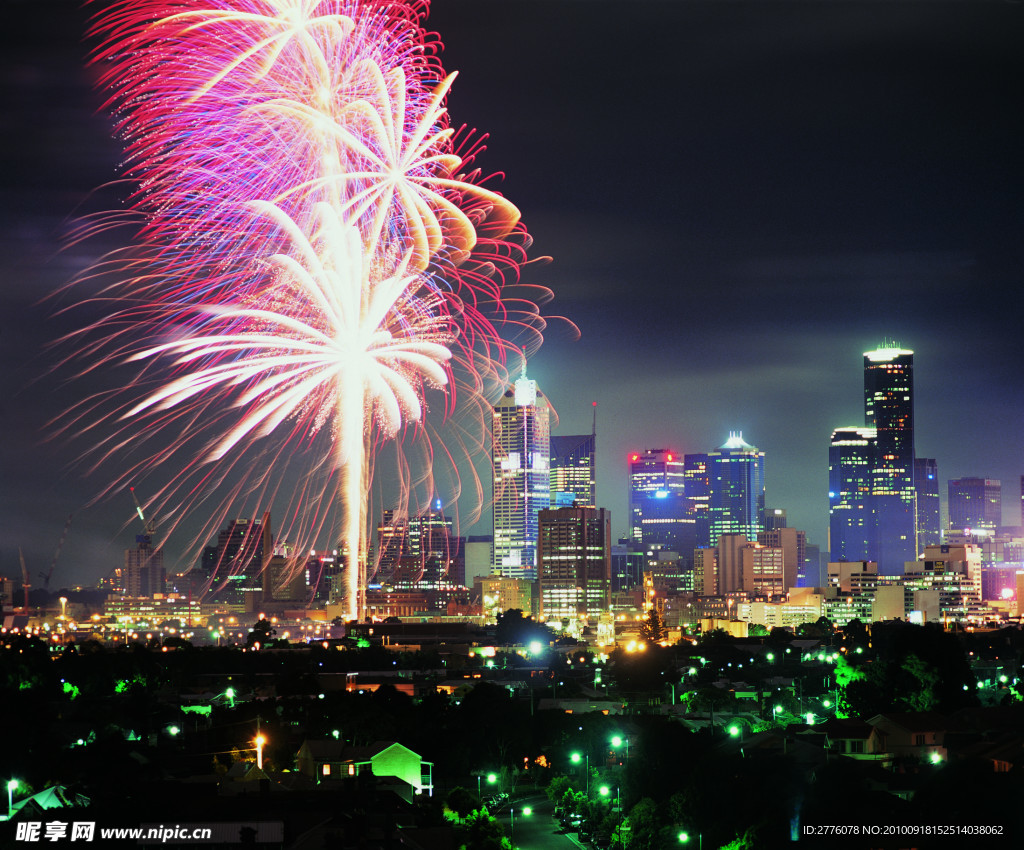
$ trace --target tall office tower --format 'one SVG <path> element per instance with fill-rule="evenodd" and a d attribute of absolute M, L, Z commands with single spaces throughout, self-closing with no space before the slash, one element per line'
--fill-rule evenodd
<path fill-rule="evenodd" d="M 382 518 L 376 529 L 375 551 L 376 573 L 372 578 L 377 582 L 386 582 L 391 580 L 402 558 L 407 556 L 408 529 L 405 520 L 398 517 L 395 511 L 390 509 L 385 509 L 382 514 Z"/>
<path fill-rule="evenodd" d="M 783 554 L 782 593 L 784 594 L 798 585 L 797 577 L 802 572 L 806 557 L 806 532 L 784 526 L 760 532 L 757 536 L 757 543 L 764 547 L 782 550 Z"/>
<path fill-rule="evenodd" d="M 951 479 L 948 483 L 948 529 L 953 530 L 983 529 L 994 530 L 1002 523 L 1001 490 L 1001 482 L 997 480 L 968 477 L 959 479 Z"/>
<path fill-rule="evenodd" d="M 242 518 L 233 520 L 219 534 L 217 543 L 204 549 L 203 564 L 209 578 L 209 592 L 213 601 L 235 604 L 243 604 L 250 600 L 262 601 L 264 565 L 272 555 L 272 547 L 269 511 L 261 521 Z"/>
<path fill-rule="evenodd" d="M 550 473 L 549 466 L 550 434 L 550 404 L 535 382 L 527 378 L 524 365 L 521 376 L 506 392 L 494 410 L 492 431 L 493 441 L 494 499 L 493 503 L 494 565 L 505 577 L 536 579 L 536 553 L 538 537 L 538 513 L 550 505 Z"/>
<path fill-rule="evenodd" d="M 917 522 L 914 483 L 914 456 L 913 351 L 899 348 L 896 344 L 886 344 L 881 348 L 864 353 L 865 424 L 876 429 L 876 451 L 872 473 L 872 496 L 877 534 L 877 561 L 881 575 L 902 575 L 904 562 L 916 559 Z"/>
<path fill-rule="evenodd" d="M 684 487 L 686 503 L 686 516 L 694 520 L 695 547 L 710 547 L 710 491 L 708 454 L 686 454 L 684 458 Z"/>
<path fill-rule="evenodd" d="M 746 535 L 741 533 L 727 533 L 720 536 L 714 549 L 717 555 L 718 587 L 718 595 L 724 595 L 744 591 L 743 568 L 743 550 L 750 542 Z"/>
<path fill-rule="evenodd" d="M 719 596 L 718 549 L 713 547 L 695 549 L 694 556 L 693 579 L 693 591 L 696 596 Z"/>
<path fill-rule="evenodd" d="M 137 548 L 125 550 L 123 579 L 125 596 L 134 597 L 151 597 L 165 592 L 166 575 L 163 560 L 163 550 L 152 548 L 152 527 L 149 526 L 146 534 L 136 536 Z"/>
<path fill-rule="evenodd" d="M 784 549 L 761 545 L 760 543 L 748 542 L 740 551 L 741 562 L 742 588 L 746 592 L 778 599 L 787 593 L 786 560 Z"/>
<path fill-rule="evenodd" d="M 820 547 L 815 544 L 806 544 L 804 563 L 801 570 L 801 575 L 798 579 L 798 586 L 803 587 L 819 587 L 824 585 L 824 579 L 822 578 L 821 561 L 821 554 Z"/>
<path fill-rule="evenodd" d="M 926 546 L 939 544 L 941 535 L 939 487 L 936 458 L 914 458 L 914 472 L 917 507 L 917 553 L 923 552 Z"/>
<path fill-rule="evenodd" d="M 1022 475 L 1020 479 L 1021 507 L 1021 527 L 1024 528 L 1024 475 Z M 1024 607 L 1024 600 L 1021 601 L 1022 607 Z"/>
<path fill-rule="evenodd" d="M 763 529 L 765 500 L 764 461 L 765 453 L 744 441 L 741 433 L 733 432 L 723 446 L 708 453 L 709 481 L 710 544 L 715 545 L 722 534 L 742 534 L 752 539 Z"/>
<path fill-rule="evenodd" d="M 465 538 L 456 537 L 453 532 L 453 520 L 443 514 L 439 499 L 425 513 L 408 519 L 407 525 L 408 529 L 407 546 L 408 555 L 415 563 L 420 574 L 419 583 L 433 588 L 456 585 L 462 586 L 465 580 Z"/>
<path fill-rule="evenodd" d="M 584 507 L 596 507 L 596 434 L 571 436 L 552 436 L 550 440 L 550 478 L 551 504 Z"/>
<path fill-rule="evenodd" d="M 630 542 L 634 548 L 643 550 L 657 546 L 665 550 L 677 552 L 688 561 L 691 550 L 695 547 L 695 521 L 687 515 L 685 493 L 683 456 L 671 450 L 656 449 L 630 454 L 629 459 Z"/>
<path fill-rule="evenodd" d="M 610 611 L 611 595 L 611 545 L 610 514 L 608 510 L 589 507 L 564 507 L 542 510 L 539 515 L 540 540 L 538 550 L 538 570 L 542 621 L 559 623 L 564 620 L 593 619 L 602 613 Z"/>
<path fill-rule="evenodd" d="M 872 474 L 876 445 L 876 428 L 845 427 L 833 430 L 829 451 L 829 553 L 832 561 L 875 561 L 876 548 L 876 530 L 872 494 Z"/>
<path fill-rule="evenodd" d="M 774 508 L 772 509 L 766 509 L 764 513 L 764 531 L 772 531 L 787 527 L 787 513 L 785 509 Z"/>

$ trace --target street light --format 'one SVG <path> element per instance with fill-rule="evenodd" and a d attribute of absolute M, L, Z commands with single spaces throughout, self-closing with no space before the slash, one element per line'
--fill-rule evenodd
<path fill-rule="evenodd" d="M 680 831 L 678 835 L 678 841 L 682 844 L 688 844 L 692 837 L 685 831 Z M 698 850 L 702 850 L 702 834 L 698 832 Z"/>
<path fill-rule="evenodd" d="M 498 779 L 497 774 L 491 772 L 486 775 L 487 781 L 490 785 L 496 783 Z M 477 772 L 478 788 L 478 798 L 481 798 L 481 774 Z"/>
<path fill-rule="evenodd" d="M 514 806 L 510 806 L 510 842 L 514 844 Z M 532 815 L 532 809 L 529 805 L 522 808 L 522 815 L 527 817 Z"/>
<path fill-rule="evenodd" d="M 7 787 L 9 799 L 8 814 L 8 821 L 12 820 L 13 812 L 13 794 L 19 785 L 19 780 L 12 778 L 7 782 Z"/>
<path fill-rule="evenodd" d="M 620 735 L 614 735 L 610 741 L 613 749 L 617 749 L 625 745 L 626 754 L 625 759 L 628 763 L 629 757 L 629 742 L 628 738 L 625 738 Z"/>
<path fill-rule="evenodd" d="M 571 753 L 571 761 L 575 764 L 579 764 L 581 760 L 585 758 L 586 774 L 586 794 L 589 799 L 589 752 L 583 756 L 577 752 Z"/>
<path fill-rule="evenodd" d="M 255 739 L 257 754 L 257 767 L 262 770 L 263 764 L 263 747 L 266 742 L 265 736 L 261 734 L 258 734 Z"/>

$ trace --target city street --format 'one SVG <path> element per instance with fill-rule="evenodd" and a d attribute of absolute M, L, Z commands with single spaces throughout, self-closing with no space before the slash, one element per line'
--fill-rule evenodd
<path fill-rule="evenodd" d="M 544 794 L 536 794 L 517 800 L 511 805 L 504 806 L 493 814 L 512 838 L 513 845 L 521 850 L 578 850 L 583 846 L 578 842 L 576 833 L 564 834 L 558 832 L 559 827 L 557 819 L 553 815 L 554 805 Z M 530 815 L 523 814 L 524 807 L 528 807 L 532 810 Z"/>

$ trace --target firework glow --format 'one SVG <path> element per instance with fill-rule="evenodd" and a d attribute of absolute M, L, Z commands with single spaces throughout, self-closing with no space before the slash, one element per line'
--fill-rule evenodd
<path fill-rule="evenodd" d="M 452 500 L 462 491 L 458 456 L 486 447 L 491 397 L 505 388 L 509 374 L 539 343 L 546 323 L 538 308 L 550 294 L 518 280 L 529 242 L 516 210 L 473 165 L 481 139 L 451 126 L 444 102 L 455 78 L 440 67 L 440 43 L 423 29 L 428 3 L 339 0 L 124 0 L 105 7 L 96 19 L 94 65 L 125 150 L 123 178 L 133 188 L 125 212 L 86 222 L 83 236 L 127 225 L 133 228 L 133 243 L 96 263 L 82 279 L 103 284 L 91 301 L 105 311 L 70 339 L 85 369 L 133 367 L 132 386 L 90 399 L 69 414 L 63 428 L 101 434 L 96 464 L 115 459 L 125 464 L 108 491 L 158 469 L 173 469 L 146 506 L 174 527 L 189 510 L 220 496 L 204 534 L 222 521 L 240 497 L 280 497 L 283 468 L 298 462 L 302 471 L 296 492 L 285 494 L 288 529 L 303 549 L 327 532 L 347 550 L 345 613 L 350 620 L 364 614 L 368 498 L 377 454 L 386 442 L 396 447 L 399 511 L 411 511 L 439 490 L 438 470 L 444 469 Z M 455 435 L 442 440 L 426 415 L 430 406 Z"/>

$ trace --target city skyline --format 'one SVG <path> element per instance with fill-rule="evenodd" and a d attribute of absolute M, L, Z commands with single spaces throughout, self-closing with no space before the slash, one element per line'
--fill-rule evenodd
<path fill-rule="evenodd" d="M 593 401 L 598 402 L 598 506 L 610 509 L 613 538 L 626 536 L 628 455 L 651 447 L 704 454 L 736 431 L 765 452 L 766 508 L 786 508 L 790 526 L 807 531 L 809 541 L 827 547 L 828 441 L 833 428 L 862 422 L 860 358 L 888 337 L 915 351 L 916 455 L 936 459 L 943 501 L 949 479 L 976 477 L 1002 480 L 1004 523 L 1019 523 L 1019 482 L 1024 460 L 1014 440 L 1024 419 L 1024 379 L 1014 318 L 1022 314 L 1023 166 L 1017 153 L 1024 113 L 1016 83 L 1024 73 L 1024 12 L 1015 4 L 906 4 L 634 4 L 570 2 L 483 4 L 435 1 L 426 26 L 441 33 L 445 66 L 460 73 L 451 95 L 452 114 L 491 135 L 479 165 L 507 173 L 499 189 L 521 207 L 538 256 L 551 254 L 555 262 L 526 269 L 526 280 L 556 292 L 548 311 L 568 316 L 583 332 L 579 342 L 557 321 L 528 368 L 560 416 L 552 436 L 590 433 Z M 114 178 L 118 152 L 83 63 L 83 15 L 72 3 L 16 5 L 1 65 L 12 130 L 3 148 L 4 317 L 2 326 L 4 454 L 0 573 L 17 577 L 20 546 L 32 575 L 47 570 L 68 514 L 74 515 L 51 586 L 93 581 L 122 559 L 138 531 L 130 495 L 85 507 L 111 476 L 67 471 L 76 453 L 64 444 L 40 441 L 48 420 L 79 396 L 55 374 L 45 344 L 69 329 L 62 318 L 49 318 L 63 302 L 38 303 L 84 267 L 97 246 L 58 250 L 58 238 L 76 213 L 97 207 L 89 193 Z M 181 568 L 187 538 L 171 540 L 166 568 Z M 489 533 L 490 509 L 462 533 Z"/>

